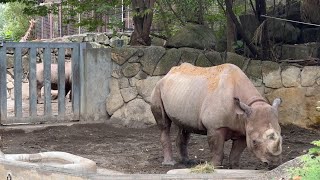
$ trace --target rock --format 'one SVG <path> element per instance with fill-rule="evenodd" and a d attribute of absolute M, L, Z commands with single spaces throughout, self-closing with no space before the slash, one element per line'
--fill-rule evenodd
<path fill-rule="evenodd" d="M 114 36 L 115 37 L 110 38 L 110 46 L 113 47 L 122 47 L 124 45 L 124 41 L 118 37 Z"/>
<path fill-rule="evenodd" d="M 150 99 L 151 93 L 154 88 L 156 84 L 161 78 L 160 76 L 154 76 L 152 77 L 147 77 L 149 78 L 142 80 L 138 80 L 140 81 L 136 82 L 136 86 L 139 94 L 146 102 L 150 103 Z"/>
<path fill-rule="evenodd" d="M 76 35 L 68 37 L 68 39 L 72 42 L 84 42 L 85 35 Z"/>
<path fill-rule="evenodd" d="M 9 69 L 14 67 L 14 55 L 8 54 L 7 54 L 7 69 Z"/>
<path fill-rule="evenodd" d="M 171 48 L 175 48 L 188 47 L 200 49 L 214 49 L 215 47 L 215 40 L 214 31 L 208 27 L 204 25 L 194 24 L 190 23 L 185 26 L 182 27 L 175 35 L 168 39 L 165 45 L 166 47 Z"/>
<path fill-rule="evenodd" d="M 195 63 L 196 66 L 203 67 L 209 67 L 213 65 L 207 58 L 204 54 L 201 53 L 198 57 L 198 58 Z"/>
<path fill-rule="evenodd" d="M 316 28 L 306 28 L 302 30 L 302 41 L 303 43 L 314 42 L 320 42 L 320 27 Z"/>
<path fill-rule="evenodd" d="M 305 97 L 306 88 L 296 87 L 298 88 L 283 88 L 277 89 L 266 95 L 266 97 L 271 103 L 276 97 L 280 97 L 283 101 L 279 109 L 279 120 L 281 124 L 293 124 L 297 125 L 301 127 L 307 127 L 318 124 L 320 123 L 320 118 L 319 114 L 314 107 L 315 107 L 317 99 L 320 99 L 320 93 L 313 97 Z"/>
<path fill-rule="evenodd" d="M 108 36 L 107 36 L 103 33 L 99 34 L 96 34 L 94 38 L 95 40 L 95 42 L 106 45 L 109 45 L 110 42 Z"/>
<path fill-rule="evenodd" d="M 256 87 L 260 87 L 262 84 L 262 69 L 261 64 L 263 63 L 259 60 L 250 60 L 249 64 L 248 65 L 246 70 L 245 71 L 246 74 L 252 82 Z"/>
<path fill-rule="evenodd" d="M 137 75 L 140 70 L 141 65 L 139 64 L 141 63 L 128 63 L 124 65 L 123 64 L 122 71 L 122 72 L 124 76 L 129 78 L 134 76 Z"/>
<path fill-rule="evenodd" d="M 171 48 L 173 49 L 168 49 L 166 53 L 160 60 L 155 69 L 153 73 L 154 76 L 165 75 L 173 66 L 177 65 L 180 59 L 181 55 L 181 51 L 179 49 Z"/>
<path fill-rule="evenodd" d="M 316 82 L 317 79 L 320 78 L 320 67 L 318 66 L 306 66 L 302 69 L 301 76 L 301 86 L 313 86 Z"/>
<path fill-rule="evenodd" d="M 128 88 L 129 86 L 129 80 L 126 78 L 122 78 L 120 79 L 119 80 L 119 85 L 120 89 L 124 88 Z"/>
<path fill-rule="evenodd" d="M 147 127 L 156 123 L 150 108 L 150 105 L 143 100 L 141 99 L 136 98 L 128 103 L 124 106 L 115 112 L 111 117 L 109 121 L 112 124 L 116 126 L 128 127 L 133 128 L 143 128 Z"/>
<path fill-rule="evenodd" d="M 140 80 L 142 79 L 146 79 L 148 77 L 148 73 L 147 75 L 144 71 L 139 71 L 137 75 L 134 77 Z"/>
<path fill-rule="evenodd" d="M 294 66 L 290 66 L 285 68 L 284 68 L 281 73 L 282 81 L 284 87 L 296 87 L 300 85 L 300 68 Z"/>
<path fill-rule="evenodd" d="M 124 105 L 124 101 L 120 92 L 120 89 L 118 80 L 112 77 L 109 83 L 110 92 L 107 98 L 106 99 L 106 109 L 108 114 L 111 115 L 121 107 Z"/>
<path fill-rule="evenodd" d="M 123 64 L 138 51 L 137 50 L 136 48 L 112 48 L 111 52 L 112 60 L 118 64 L 118 65 L 122 65 Z"/>
<path fill-rule="evenodd" d="M 133 99 L 137 97 L 138 93 L 137 89 L 135 88 L 137 87 L 131 87 L 127 88 L 124 88 L 120 90 L 122 97 L 125 103 L 126 101 L 126 103 Z"/>
<path fill-rule="evenodd" d="M 210 62 L 214 65 L 219 65 L 224 63 L 223 59 L 222 58 L 220 53 L 216 51 L 208 51 L 210 52 L 206 52 L 205 55 Z"/>
<path fill-rule="evenodd" d="M 123 45 L 128 45 L 130 40 L 130 37 L 125 35 L 122 35 L 120 39 L 123 41 Z"/>
<path fill-rule="evenodd" d="M 180 60 L 179 64 L 181 64 L 185 62 L 192 64 L 195 64 L 195 60 L 196 61 L 198 57 L 201 52 L 202 51 L 197 49 L 191 48 L 180 48 L 181 54 Z"/>
<path fill-rule="evenodd" d="M 136 87 L 136 83 L 141 79 L 137 79 L 136 77 L 131 78 L 129 79 L 129 83 L 131 87 Z"/>
<path fill-rule="evenodd" d="M 88 42 L 89 45 L 90 43 L 91 48 L 106 48 L 108 47 L 102 44 L 100 44 L 96 42 Z"/>
<path fill-rule="evenodd" d="M 260 24 L 255 15 L 251 14 L 244 14 L 246 15 L 241 15 L 240 14 L 239 19 L 241 23 L 242 27 L 246 27 L 244 29 L 245 34 L 247 35 L 249 39 L 253 39 L 254 35 L 254 34 L 256 30 L 259 26 Z"/>
<path fill-rule="evenodd" d="M 156 46 L 152 46 L 145 48 L 143 52 L 143 56 L 141 57 L 140 62 L 142 64 L 142 68 L 144 72 L 145 72 L 149 75 L 152 75 L 154 71 L 154 70 L 158 63 L 161 57 L 166 53 L 166 49 L 164 47 Z"/>
<path fill-rule="evenodd" d="M 282 87 L 281 76 L 280 74 L 281 70 L 281 69 L 278 63 L 269 61 L 262 61 L 262 67 L 263 83 L 264 83 L 266 87 L 273 88 L 278 88 Z"/>
<path fill-rule="evenodd" d="M 306 87 L 306 89 L 305 96 L 308 97 L 316 96 L 320 91 L 320 86 L 316 85 L 318 86 L 308 87 Z"/>
<path fill-rule="evenodd" d="M 166 40 L 156 37 L 152 37 L 151 40 L 151 45 L 156 46 L 164 46 L 166 42 Z"/>
<path fill-rule="evenodd" d="M 14 83 L 12 82 L 8 82 L 7 85 L 7 89 L 11 90 L 12 89 L 14 88 Z"/>
<path fill-rule="evenodd" d="M 246 59 L 246 58 L 242 56 L 235 53 L 229 52 L 228 51 L 225 58 L 225 62 L 227 63 L 231 63 L 236 65 L 240 68 L 242 69 L 243 66 Z"/>
<path fill-rule="evenodd" d="M 118 92 L 114 92 L 109 94 L 106 100 L 106 108 L 107 112 L 110 116 L 114 114 L 114 112 L 115 112 L 124 105 L 124 101 L 121 94 L 120 95 L 120 91 Z"/>
<path fill-rule="evenodd" d="M 270 19 L 266 22 L 268 23 L 268 32 L 269 38 L 275 41 L 276 42 L 287 43 L 291 43 L 291 44 L 299 42 L 298 41 L 298 40 L 300 33 L 300 29 L 296 28 L 290 23 L 282 21 Z"/>
<path fill-rule="evenodd" d="M 7 99 L 10 99 L 10 95 L 8 89 L 7 92 Z"/>
<path fill-rule="evenodd" d="M 87 33 L 89 34 L 85 34 L 87 35 L 85 36 L 83 41 L 86 42 L 94 42 L 95 40 L 95 34 L 91 33 Z"/>
<path fill-rule="evenodd" d="M 306 59 L 310 57 L 320 58 L 320 43 L 309 43 L 307 44 L 297 44 L 293 45 L 285 44 L 280 47 L 277 47 L 275 52 L 280 58 L 281 59 Z"/>

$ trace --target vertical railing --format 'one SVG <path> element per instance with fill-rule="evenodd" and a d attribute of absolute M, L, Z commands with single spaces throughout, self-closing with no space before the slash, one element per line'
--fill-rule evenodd
<path fill-rule="evenodd" d="M 7 116 L 7 85 L 6 81 L 7 77 L 7 70 L 6 53 L 6 49 L 4 46 L 3 48 L 4 44 L 1 40 L 0 45 L 1 43 L 0 50 L 0 120 L 5 120 Z"/>
<path fill-rule="evenodd" d="M 17 43 L 10 42 L 2 44 L 4 45 L 0 48 L 0 102 L 1 124 L 25 123 L 49 122 L 71 120 L 79 120 L 80 114 L 80 59 L 82 58 L 80 55 L 80 43 L 44 43 L 38 42 L 28 43 L 30 42 L 22 43 Z M 7 90 L 6 83 L 7 61 L 6 54 L 7 48 L 14 48 L 14 96 L 15 94 L 14 103 L 14 117 L 7 117 Z M 22 98 L 22 78 L 23 74 L 22 63 L 22 49 L 24 48 L 28 49 L 29 53 L 29 117 L 23 117 Z M 41 116 L 37 114 L 37 65 L 36 67 L 37 51 L 38 48 L 44 48 L 43 70 L 44 90 L 44 114 Z M 52 111 L 51 98 L 51 48 L 58 48 L 58 101 L 58 114 L 54 115 Z M 66 87 L 65 86 L 65 53 L 66 49 L 72 49 L 72 105 L 73 115 L 66 115 L 65 92 Z"/>

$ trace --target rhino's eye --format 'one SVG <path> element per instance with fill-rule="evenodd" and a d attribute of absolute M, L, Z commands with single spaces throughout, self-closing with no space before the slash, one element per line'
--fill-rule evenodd
<path fill-rule="evenodd" d="M 253 147 L 257 147 L 258 145 L 258 144 L 257 140 L 252 140 Z"/>

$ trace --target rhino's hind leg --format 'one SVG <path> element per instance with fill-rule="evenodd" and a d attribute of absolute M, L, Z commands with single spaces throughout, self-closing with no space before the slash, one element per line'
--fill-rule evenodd
<path fill-rule="evenodd" d="M 160 96 L 159 90 L 155 88 L 155 91 L 152 96 L 151 110 L 153 114 L 159 128 L 161 132 L 160 139 L 162 145 L 163 151 L 164 160 L 161 165 L 175 165 L 176 163 L 173 158 L 172 147 L 172 145 L 170 135 L 171 121 L 167 115 L 164 109 Z"/>
<path fill-rule="evenodd" d="M 182 163 L 187 165 L 191 165 L 196 164 L 196 162 L 189 159 L 188 152 L 188 151 L 187 147 L 190 140 L 190 133 L 182 128 L 180 126 L 178 133 L 176 141 L 176 144 L 180 154 Z"/>
<path fill-rule="evenodd" d="M 242 152 L 243 152 L 247 145 L 246 146 L 246 141 L 245 137 L 241 138 L 238 139 L 234 140 L 233 139 L 232 148 L 230 152 L 229 158 L 230 168 L 235 169 L 235 168 L 239 168 L 239 163 Z"/>

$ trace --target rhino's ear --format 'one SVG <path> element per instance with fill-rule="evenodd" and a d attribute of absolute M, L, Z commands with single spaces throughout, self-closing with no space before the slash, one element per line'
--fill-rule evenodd
<path fill-rule="evenodd" d="M 240 108 L 247 116 L 248 117 L 251 115 L 252 111 L 251 107 L 250 107 L 247 105 L 243 103 L 238 99 L 240 98 L 235 97 L 234 99 L 236 106 Z"/>
<path fill-rule="evenodd" d="M 280 98 L 277 98 L 273 101 L 272 105 L 275 109 L 279 109 L 278 108 L 282 101 Z"/>

